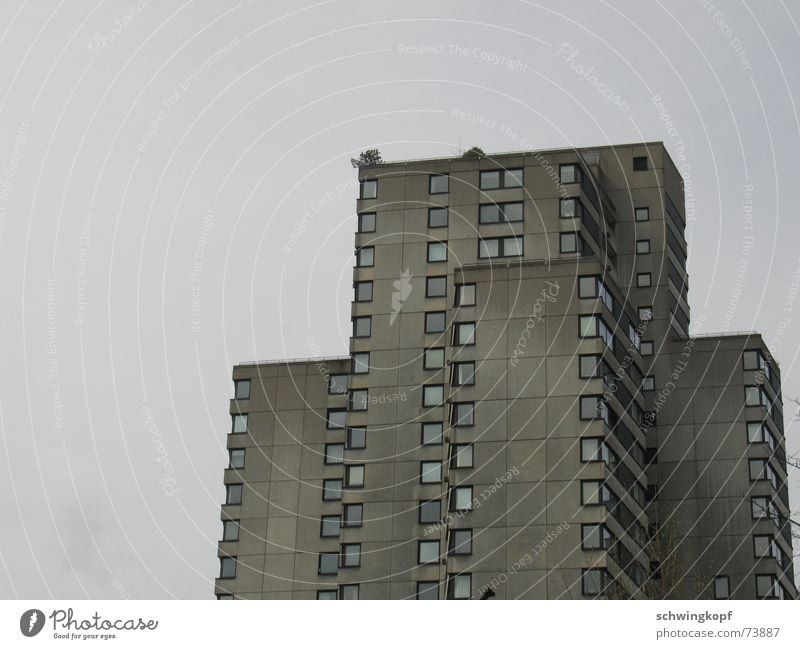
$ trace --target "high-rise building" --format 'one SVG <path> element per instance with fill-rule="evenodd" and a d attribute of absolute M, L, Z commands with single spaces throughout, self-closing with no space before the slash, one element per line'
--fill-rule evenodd
<path fill-rule="evenodd" d="M 221 598 L 375 599 L 560 598 L 795 598 L 779 367 L 758 333 L 692 336 L 687 291 L 684 191 L 681 176 L 661 142 L 628 145 L 384 163 L 360 168 L 350 354 L 342 357 L 236 365 L 232 414 L 217 596 Z"/>

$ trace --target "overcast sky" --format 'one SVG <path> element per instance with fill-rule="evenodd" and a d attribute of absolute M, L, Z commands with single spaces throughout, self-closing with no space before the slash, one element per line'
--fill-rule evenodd
<path fill-rule="evenodd" d="M 800 2 L 790 1 L 554 1 L 409 0 L 401 3 L 348 1 L 108 0 L 3 0 L 0 7 L 0 262 L 3 307 L 0 311 L 0 494 L 0 596 L 27 598 L 209 598 L 215 575 L 232 365 L 243 360 L 347 354 L 355 197 L 350 156 L 377 146 L 386 160 L 454 155 L 476 144 L 488 152 L 664 140 L 695 194 L 688 230 L 691 309 L 701 332 L 760 330 L 782 366 L 785 396 L 800 396 L 800 302 L 790 303 L 792 276 L 800 270 L 799 96 Z M 789 452 L 796 452 L 798 428 L 786 403 Z M 742 248 L 753 235 L 752 254 L 736 288 Z M 797 505 L 797 474 L 789 475 Z"/>

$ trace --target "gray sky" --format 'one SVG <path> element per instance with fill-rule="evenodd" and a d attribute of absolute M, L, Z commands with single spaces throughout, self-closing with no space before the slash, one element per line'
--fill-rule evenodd
<path fill-rule="evenodd" d="M 0 479 L 0 597 L 210 598 L 215 574 L 232 364 L 245 360 L 347 353 L 355 196 L 350 156 L 377 145 L 386 160 L 454 155 L 475 144 L 490 152 L 663 139 L 683 168 L 695 202 L 688 232 L 691 309 L 703 332 L 760 329 L 782 366 L 785 396 L 800 396 L 800 302 L 788 303 L 793 276 L 800 268 L 800 186 L 798 182 L 800 2 L 722 1 L 410 1 L 406 2 L 166 0 L 37 1 L 3 0 L 0 10 L 0 262 L 4 308 L 0 310 L 0 431 L 2 435 Z M 788 450 L 796 453 L 798 428 L 786 403 Z M 737 289 L 742 246 L 753 235 L 752 252 Z M 799 477 L 790 474 L 795 504 Z"/>

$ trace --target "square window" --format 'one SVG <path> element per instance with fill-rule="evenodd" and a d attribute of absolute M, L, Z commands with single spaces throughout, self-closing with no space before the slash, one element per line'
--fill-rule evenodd
<path fill-rule="evenodd" d="M 442 443 L 443 435 L 443 424 L 440 422 L 423 422 L 421 425 L 421 441 L 422 445 L 439 445 Z"/>
<path fill-rule="evenodd" d="M 581 338 L 597 337 L 598 333 L 598 318 L 593 315 L 579 316 L 579 334 Z"/>
<path fill-rule="evenodd" d="M 227 520 L 223 522 L 223 534 L 222 541 L 239 541 L 239 532 L 240 528 L 238 520 Z"/>
<path fill-rule="evenodd" d="M 429 176 L 429 193 L 434 194 L 448 193 L 449 189 L 449 176 L 445 174 L 433 174 Z"/>
<path fill-rule="evenodd" d="M 442 467 L 441 462 L 435 461 L 420 462 L 420 480 L 422 484 L 435 483 L 440 483 L 442 478 Z"/>
<path fill-rule="evenodd" d="M 579 278 L 578 288 L 579 290 L 579 298 L 583 299 L 588 298 L 596 298 L 598 295 L 598 278 L 594 276 L 583 276 Z"/>
<path fill-rule="evenodd" d="M 474 306 L 476 303 L 476 284 L 461 284 L 456 286 L 456 297 L 455 306 Z"/>
<path fill-rule="evenodd" d="M 356 390 L 351 390 L 349 394 L 349 406 L 351 411 L 364 411 L 368 409 L 369 398 L 368 389 L 358 389 Z"/>
<path fill-rule="evenodd" d="M 236 557 L 220 557 L 220 578 L 236 578 Z"/>
<path fill-rule="evenodd" d="M 362 213 L 358 215 L 358 232 L 362 233 L 375 232 L 376 230 L 376 214 L 373 212 L 368 212 L 366 213 Z"/>
<path fill-rule="evenodd" d="M 439 596 L 439 583 L 435 581 L 419 581 L 417 583 L 416 600 L 438 600 Z"/>
<path fill-rule="evenodd" d="M 573 218 L 581 216 L 583 212 L 582 206 L 579 200 L 575 198 L 565 198 L 560 200 L 560 218 Z"/>
<path fill-rule="evenodd" d="M 327 479 L 323 481 L 323 492 L 322 499 L 325 501 L 332 501 L 341 500 L 342 488 L 342 479 Z"/>
<path fill-rule="evenodd" d="M 337 600 L 337 590 L 317 590 L 317 600 Z"/>
<path fill-rule="evenodd" d="M 768 441 L 768 432 L 765 426 L 762 422 L 747 422 L 748 438 L 748 442 L 753 443 L 760 443 Z"/>
<path fill-rule="evenodd" d="M 424 369 L 440 369 L 444 367 L 445 351 L 444 347 L 438 347 L 436 348 L 430 348 L 425 350 L 423 359 Z"/>
<path fill-rule="evenodd" d="M 639 255 L 650 254 L 651 250 L 651 243 L 649 239 L 636 240 L 636 254 Z"/>
<path fill-rule="evenodd" d="M 647 306 L 643 307 L 638 307 L 638 315 L 641 322 L 650 321 L 653 319 L 653 311 L 652 306 Z"/>
<path fill-rule="evenodd" d="M 560 184 L 570 184 L 579 182 L 580 176 L 579 166 L 576 164 L 564 164 L 559 167 L 560 177 Z"/>
<path fill-rule="evenodd" d="M 472 486 L 460 486 L 452 489 L 451 492 L 451 511 L 469 511 L 473 509 L 473 490 Z"/>
<path fill-rule="evenodd" d="M 353 328 L 353 337 L 360 338 L 371 336 L 371 316 L 361 316 L 352 318 Z"/>
<path fill-rule="evenodd" d="M 635 221 L 640 222 L 649 221 L 649 207 L 636 207 L 634 213 L 635 217 Z"/>
<path fill-rule="evenodd" d="M 643 378 L 642 385 L 642 391 L 651 391 L 655 390 L 655 379 L 653 375 L 648 375 Z"/>
<path fill-rule="evenodd" d="M 327 429 L 333 429 L 344 428 L 346 424 L 346 419 L 347 413 L 346 409 L 328 409 L 327 414 Z"/>
<path fill-rule="evenodd" d="M 587 420 L 602 418 L 602 411 L 603 407 L 601 397 L 597 396 L 584 396 L 580 398 L 580 416 L 581 420 Z"/>
<path fill-rule="evenodd" d="M 593 378 L 598 376 L 599 362 L 599 356 L 595 355 L 581 355 L 579 358 L 579 374 L 580 378 Z"/>
<path fill-rule="evenodd" d="M 443 405 L 444 393 L 443 385 L 428 385 L 423 387 L 423 407 L 437 407 Z"/>
<path fill-rule="evenodd" d="M 652 356 L 654 352 L 654 345 L 653 341 L 641 341 L 640 346 L 640 353 L 643 357 L 648 356 Z"/>
<path fill-rule="evenodd" d="M 377 179 L 366 179 L 360 181 L 360 193 L 359 197 L 362 199 L 373 199 L 377 197 Z"/>
<path fill-rule="evenodd" d="M 326 553 L 320 553 L 318 559 L 318 575 L 334 575 L 338 573 L 339 561 L 339 557 L 338 553 L 324 552 Z"/>
<path fill-rule="evenodd" d="M 238 505 L 242 503 L 242 498 L 243 484 L 227 484 L 226 487 L 226 498 L 225 505 Z"/>
<path fill-rule="evenodd" d="M 473 322 L 465 322 L 463 323 L 456 323 L 454 326 L 454 336 L 453 345 L 475 345 L 475 334 L 476 324 Z"/>
<path fill-rule="evenodd" d="M 501 187 L 501 171 L 499 170 L 480 171 L 480 189 L 484 190 L 489 189 L 496 189 Z"/>
<path fill-rule="evenodd" d="M 523 253 L 523 241 L 522 237 L 506 237 L 501 240 L 503 249 L 502 252 L 502 256 L 505 257 L 521 256 Z"/>
<path fill-rule="evenodd" d="M 357 504 L 345 504 L 343 507 L 343 519 L 342 523 L 344 527 L 361 527 L 363 523 L 363 504 L 359 503 Z"/>
<path fill-rule="evenodd" d="M 320 533 L 320 537 L 338 537 L 340 534 L 340 529 L 341 519 L 339 515 L 321 516 Z"/>
<path fill-rule="evenodd" d="M 560 234 L 560 253 L 575 253 L 580 252 L 579 235 L 575 232 L 566 232 Z"/>
<path fill-rule="evenodd" d="M 427 261 L 430 263 L 447 262 L 447 252 L 448 250 L 446 242 L 429 242 L 427 248 Z"/>
<path fill-rule="evenodd" d="M 764 598 L 771 599 L 777 597 L 777 579 L 774 575 L 768 574 L 765 575 L 756 575 L 756 594 L 758 598 Z"/>
<path fill-rule="evenodd" d="M 449 553 L 455 555 L 467 555 L 472 554 L 472 529 L 457 529 L 451 530 L 450 537 L 450 542 Z"/>
<path fill-rule="evenodd" d="M 369 363 L 370 359 L 369 352 L 352 353 L 352 365 L 351 370 L 353 374 L 364 374 L 369 372 Z"/>
<path fill-rule="evenodd" d="M 428 228 L 448 227 L 448 207 L 433 207 L 428 209 Z"/>
<path fill-rule="evenodd" d="M 645 156 L 638 156 L 633 158 L 633 171 L 646 171 L 648 168 L 648 158 Z"/>
<path fill-rule="evenodd" d="M 243 469 L 245 465 L 245 449 L 229 449 L 229 468 L 234 469 Z"/>
<path fill-rule="evenodd" d="M 597 505 L 602 504 L 601 497 L 601 491 L 602 481 L 598 480 L 585 480 L 581 482 L 581 505 Z"/>
<path fill-rule="evenodd" d="M 447 290 L 447 276 L 426 277 L 426 297 L 441 297 L 446 296 Z"/>
<path fill-rule="evenodd" d="M 235 388 L 235 398 L 238 400 L 245 400 L 250 398 L 250 393 L 251 381 L 248 379 L 241 380 L 234 380 Z"/>
<path fill-rule="evenodd" d="M 652 281 L 651 277 L 651 273 L 638 273 L 636 277 L 637 283 L 637 287 L 640 288 L 650 287 Z"/>
<path fill-rule="evenodd" d="M 347 429 L 347 449 L 361 449 L 366 448 L 366 427 L 352 427 Z"/>
<path fill-rule="evenodd" d="M 450 575 L 448 581 L 448 599 L 471 599 L 471 574 L 460 574 Z"/>
<path fill-rule="evenodd" d="M 604 586 L 604 574 L 602 569 L 591 568 L 593 569 L 584 569 L 582 573 L 582 594 L 586 596 L 594 596 L 599 595 L 602 593 Z"/>
<path fill-rule="evenodd" d="M 602 454 L 601 452 L 603 447 L 601 438 L 585 438 L 581 440 L 581 462 L 595 462 L 602 461 Z"/>
<path fill-rule="evenodd" d="M 440 554 L 439 547 L 439 541 L 418 541 L 418 563 L 421 564 L 434 563 L 438 562 Z"/>
<path fill-rule="evenodd" d="M 522 187 L 523 183 L 523 168 L 517 168 L 515 169 L 507 169 L 503 171 L 502 179 L 503 185 L 506 188 Z"/>
<path fill-rule="evenodd" d="M 345 487 L 350 488 L 360 488 L 364 486 L 365 469 L 364 465 L 347 465 L 345 468 Z"/>
<path fill-rule="evenodd" d="M 475 384 L 475 363 L 471 361 L 469 362 L 459 362 L 453 364 L 452 375 L 452 385 L 456 386 L 473 385 Z"/>
<path fill-rule="evenodd" d="M 463 402 L 461 403 L 454 403 L 452 407 L 452 417 L 451 421 L 452 425 L 458 427 L 474 425 L 474 402 Z"/>
<path fill-rule="evenodd" d="M 473 444 L 456 444 L 451 447 L 452 449 L 452 455 L 451 466 L 454 468 L 469 468 L 473 467 Z"/>
<path fill-rule="evenodd" d="M 746 350 L 743 354 L 743 370 L 757 370 L 760 368 L 759 357 L 759 352 L 755 350 Z"/>
<path fill-rule="evenodd" d="M 354 567 L 360 567 L 361 549 L 361 545 L 358 543 L 347 543 L 341 545 L 341 567 L 345 568 Z"/>
<path fill-rule="evenodd" d="M 247 414 L 236 414 L 232 416 L 232 433 L 247 433 L 248 416 Z"/>
<path fill-rule="evenodd" d="M 773 537 L 770 535 L 754 535 L 753 538 L 754 558 L 758 558 L 773 557 L 775 554 L 773 550 Z"/>
<path fill-rule="evenodd" d="M 446 314 L 443 310 L 439 312 L 427 312 L 425 315 L 425 333 L 440 333 L 445 331 L 446 321 Z"/>
<path fill-rule="evenodd" d="M 345 600 L 359 600 L 359 584 L 348 584 L 340 586 L 339 593 L 340 599 Z"/>
<path fill-rule="evenodd" d="M 344 444 L 338 443 L 334 444 L 325 444 L 325 451 L 324 464 L 341 464 L 344 460 Z"/>
<path fill-rule="evenodd" d="M 354 283 L 355 299 L 356 302 L 371 302 L 373 293 L 373 285 L 372 281 L 363 281 Z"/>
<path fill-rule="evenodd" d="M 765 471 L 767 463 L 765 459 L 751 459 L 749 462 L 749 477 L 751 481 L 765 480 Z"/>
<path fill-rule="evenodd" d="M 433 500 L 431 501 L 421 501 L 419 504 L 419 523 L 438 523 L 441 519 L 441 502 L 438 500 Z"/>
<path fill-rule="evenodd" d="M 329 374 L 328 391 L 329 394 L 347 394 L 348 378 L 348 374 Z"/>
<path fill-rule="evenodd" d="M 372 267 L 374 264 L 374 247 L 369 246 L 367 247 L 362 247 L 356 251 L 356 263 L 357 267 Z"/>
<path fill-rule="evenodd" d="M 498 257 L 500 254 L 500 240 L 496 238 L 494 239 L 485 239 L 481 238 L 479 241 L 479 258 L 487 258 Z"/>
<path fill-rule="evenodd" d="M 587 525 L 582 525 L 582 549 L 588 550 L 601 549 L 608 549 L 611 545 L 613 538 L 610 532 L 604 524 L 591 524 Z"/>

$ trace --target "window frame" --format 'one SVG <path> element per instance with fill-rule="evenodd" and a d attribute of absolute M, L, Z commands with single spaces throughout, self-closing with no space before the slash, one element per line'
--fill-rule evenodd
<path fill-rule="evenodd" d="M 446 263 L 448 260 L 448 254 L 449 250 L 447 241 L 429 241 L 427 244 L 426 259 L 427 263 Z M 430 251 L 444 249 L 444 257 L 440 259 L 433 259 Z"/>
<path fill-rule="evenodd" d="M 424 460 L 419 462 L 419 480 L 420 484 L 441 484 L 443 480 L 443 471 L 442 462 L 439 460 Z M 435 465 L 438 466 L 438 479 L 425 479 L 431 473 L 428 469 L 426 472 L 426 465 L 431 466 Z"/>
<path fill-rule="evenodd" d="M 239 400 L 249 400 L 251 395 L 251 379 L 234 379 L 234 399 Z M 246 392 L 246 396 L 240 396 L 239 391 L 239 386 L 244 385 L 246 384 L 247 388 Z"/>
<path fill-rule="evenodd" d="M 524 184 L 524 167 L 514 168 L 483 169 L 479 171 L 479 189 L 489 191 L 501 189 L 505 189 L 522 188 Z M 489 187 L 484 185 L 484 179 L 490 174 L 498 173 L 498 185 Z M 507 176 L 517 179 L 520 184 L 507 184 Z M 513 172 L 520 172 L 519 179 Z"/>
<path fill-rule="evenodd" d="M 444 384 L 428 384 L 421 386 L 423 387 L 422 394 L 422 408 L 433 408 L 442 407 L 445 402 L 445 395 Z M 429 399 L 429 395 L 434 389 L 438 389 L 440 395 L 438 399 L 437 398 Z"/>
<path fill-rule="evenodd" d="M 328 395 L 338 395 L 347 394 L 349 387 L 348 388 L 349 380 L 349 373 L 331 373 L 327 375 L 328 379 Z M 334 388 L 337 380 L 344 376 L 344 390 L 334 390 L 331 388 Z"/>
<path fill-rule="evenodd" d="M 340 478 L 328 478 L 323 479 L 322 488 L 322 500 L 326 502 L 334 502 L 341 501 L 344 487 L 344 481 Z M 338 484 L 338 489 L 334 487 L 337 482 Z M 336 494 L 338 491 L 338 497 Z"/>
<path fill-rule="evenodd" d="M 354 302 L 359 303 L 369 303 L 373 301 L 373 280 L 364 280 L 362 281 L 355 281 L 353 285 L 354 287 Z M 365 290 L 368 285 L 369 298 L 362 299 L 362 286 Z"/>
<path fill-rule="evenodd" d="M 340 544 L 340 563 L 339 568 L 357 568 L 361 566 L 361 542 L 348 542 Z M 349 548 L 357 548 L 357 554 L 354 555 L 346 550 Z M 355 563 L 351 562 L 355 555 Z"/>
<path fill-rule="evenodd" d="M 339 538 L 341 533 L 341 515 L 320 515 L 320 529 L 319 534 L 320 538 Z M 331 522 L 335 520 L 336 532 L 335 534 L 330 532 L 330 529 L 326 534 L 326 524 L 330 527 Z"/>
<path fill-rule="evenodd" d="M 367 426 L 352 426 L 346 428 L 346 433 L 345 450 L 357 450 L 366 448 Z M 363 444 L 353 444 L 354 435 L 354 431 L 358 431 L 363 432 Z"/>
<path fill-rule="evenodd" d="M 359 528 L 363 526 L 364 508 L 364 503 L 346 503 L 342 505 L 341 527 L 346 528 Z M 357 523 L 351 523 L 349 517 L 349 512 L 359 507 L 360 511 Z"/>
<path fill-rule="evenodd" d="M 475 321 L 466 321 L 462 322 L 457 322 L 453 323 L 453 346 L 457 346 L 461 347 L 472 346 L 476 344 L 477 322 Z M 472 326 L 472 338 L 471 342 L 461 342 L 461 329 Z"/>
<path fill-rule="evenodd" d="M 248 413 L 236 413 L 231 415 L 232 419 L 231 428 L 231 434 L 247 434 L 249 421 L 248 420 Z M 237 422 L 244 421 L 244 428 L 241 430 L 237 430 Z"/>
<path fill-rule="evenodd" d="M 359 489 L 364 488 L 366 476 L 365 468 L 365 464 L 345 464 L 345 468 L 343 484 L 343 489 Z M 360 483 L 354 480 L 351 474 L 360 469 L 361 477 Z"/>
<path fill-rule="evenodd" d="M 324 446 L 324 464 L 325 466 L 344 464 L 344 458 L 345 444 L 341 442 L 335 442 L 333 443 L 326 443 Z M 328 452 L 329 450 L 337 447 L 341 447 L 341 454 L 337 457 Z"/>
<path fill-rule="evenodd" d="M 475 378 L 476 372 L 475 361 L 458 361 L 451 364 L 451 385 L 458 387 L 475 385 Z M 471 365 L 471 371 L 465 381 L 460 375 L 460 371 L 462 368 L 466 368 Z"/>
<path fill-rule="evenodd" d="M 453 402 L 451 405 L 451 426 L 460 428 L 465 427 L 471 427 L 475 425 L 475 401 L 466 401 L 464 402 Z M 469 415 L 469 423 L 461 423 L 465 417 L 458 417 L 457 412 L 460 406 L 469 407 L 470 412 Z"/>
<path fill-rule="evenodd" d="M 245 468 L 246 454 L 246 448 L 229 448 L 229 462 L 228 469 L 238 470 L 242 470 Z M 237 462 L 233 461 L 236 456 Z"/>
<path fill-rule="evenodd" d="M 225 485 L 226 489 L 226 494 L 225 505 L 237 506 L 242 504 L 242 500 L 244 491 L 243 487 L 243 483 L 228 483 Z M 235 487 L 238 487 L 238 499 L 232 499 L 232 495 L 236 492 Z"/>
<path fill-rule="evenodd" d="M 641 273 L 637 273 L 636 278 L 636 284 L 637 288 L 652 288 L 652 274 L 649 272 L 643 272 Z M 643 283 L 644 280 L 647 283 Z"/>
<path fill-rule="evenodd" d="M 420 423 L 420 446 L 440 446 L 443 444 L 444 436 L 444 426 L 442 422 L 438 421 L 424 421 Z M 426 437 L 426 428 L 431 427 L 435 427 L 438 426 L 438 437 Z M 435 441 L 427 441 L 431 439 Z"/>
<path fill-rule="evenodd" d="M 351 374 L 354 375 L 368 374 L 370 371 L 370 352 L 353 352 L 351 355 Z M 361 360 L 366 357 L 366 366 Z M 366 367 L 365 371 L 358 368 L 362 368 Z"/>
<path fill-rule="evenodd" d="M 455 299 L 454 306 L 458 307 L 462 307 L 476 306 L 477 298 L 477 287 L 476 283 L 461 283 L 455 285 Z M 463 299 L 462 294 L 465 288 L 472 288 L 472 301 L 467 303 L 462 301 Z"/>
<path fill-rule="evenodd" d="M 449 208 L 445 206 L 434 206 L 428 208 L 427 226 L 429 229 L 440 228 L 447 228 L 449 225 Z M 444 223 L 432 224 L 432 217 L 433 213 L 439 213 L 440 211 L 444 211 Z"/>
<path fill-rule="evenodd" d="M 449 173 L 430 173 L 428 180 L 429 189 L 428 194 L 434 195 L 449 194 Z M 445 178 L 445 189 L 442 191 L 434 191 L 434 180 L 439 178 Z"/>
<path fill-rule="evenodd" d="M 445 357 L 445 347 L 430 347 L 423 350 L 423 369 L 428 370 L 439 370 L 444 368 L 446 364 Z M 437 355 L 441 354 L 441 364 L 439 365 L 429 363 L 429 353 L 434 353 L 434 351 Z"/>
<path fill-rule="evenodd" d="M 378 179 L 372 179 L 367 178 L 359 180 L 359 200 L 372 200 L 377 198 L 378 192 Z M 367 187 L 374 188 L 373 191 L 369 192 L 365 191 Z"/>
<path fill-rule="evenodd" d="M 426 311 L 424 318 L 424 326 L 426 334 L 440 334 L 446 332 L 447 328 L 447 311 Z M 434 316 L 441 316 L 443 323 L 441 329 L 430 329 L 429 317 Z"/>
<path fill-rule="evenodd" d="M 351 318 L 352 326 L 352 338 L 366 338 L 371 337 L 371 332 L 372 318 L 371 314 L 366 316 L 355 316 Z M 368 333 L 358 333 L 359 329 L 358 323 L 367 321 L 367 325 Z"/>
<path fill-rule="evenodd" d="M 425 298 L 434 298 L 447 297 L 447 293 L 448 275 L 435 275 L 433 276 L 426 276 L 426 287 Z M 443 286 L 443 292 L 434 292 L 432 289 L 432 282 L 441 283 Z"/>
<path fill-rule="evenodd" d="M 648 239 L 637 239 L 635 243 L 635 255 L 647 255 L 651 254 L 651 239 L 647 238 Z M 646 250 L 640 250 L 640 244 L 646 244 Z"/>
<path fill-rule="evenodd" d="M 479 225 L 497 225 L 515 223 L 524 223 L 524 205 L 523 201 L 505 201 L 501 202 L 497 202 L 479 203 L 478 220 Z M 506 207 L 520 205 L 520 218 L 509 219 L 506 214 Z M 485 214 L 487 210 L 483 209 L 491 207 L 496 207 L 496 212 L 497 220 L 489 220 Z"/>
<path fill-rule="evenodd" d="M 375 246 L 361 246 L 355 250 L 356 264 L 356 268 L 367 268 L 374 267 L 375 255 Z M 363 260 L 362 255 L 368 258 Z"/>
<path fill-rule="evenodd" d="M 639 206 L 634 208 L 634 222 L 641 223 L 650 221 L 650 215 L 649 206 Z"/>
<path fill-rule="evenodd" d="M 370 233 L 376 231 L 377 220 L 377 216 L 376 212 L 372 211 L 362 212 L 357 215 L 358 219 L 357 232 L 360 233 Z M 372 216 L 372 226 L 370 230 L 365 227 L 365 217 L 369 217 Z"/>
<path fill-rule="evenodd" d="M 238 542 L 240 537 L 240 519 L 222 519 L 223 527 L 222 542 Z M 235 529 L 235 534 L 230 538 L 228 538 L 228 532 L 229 526 Z"/>
<path fill-rule="evenodd" d="M 318 552 L 318 565 L 317 574 L 320 576 L 329 576 L 338 574 L 339 566 L 339 552 Z M 334 566 L 329 566 L 333 558 Z"/>
<path fill-rule="evenodd" d="M 417 557 L 417 565 L 425 565 L 438 564 L 441 558 L 441 545 L 439 540 L 418 540 Z M 436 551 L 436 555 L 434 559 L 423 560 L 423 547 L 432 547 L 435 545 Z"/>
<path fill-rule="evenodd" d="M 418 522 L 421 524 L 434 524 L 442 522 L 442 514 L 441 499 L 432 499 L 430 500 L 424 500 L 418 501 Z M 423 519 L 423 514 L 424 510 L 423 505 L 430 505 L 436 503 L 438 514 L 435 519 L 428 520 L 427 518 Z"/>

